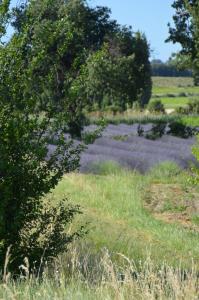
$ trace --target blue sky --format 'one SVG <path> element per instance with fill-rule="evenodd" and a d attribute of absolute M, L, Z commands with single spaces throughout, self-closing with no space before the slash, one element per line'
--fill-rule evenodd
<path fill-rule="evenodd" d="M 116 19 L 120 24 L 125 25 L 131 25 L 134 31 L 140 30 L 145 33 L 147 38 L 150 43 L 152 52 L 151 58 L 158 58 L 164 61 L 168 59 L 172 52 L 176 52 L 180 49 L 180 45 L 174 45 L 171 43 L 166 43 L 164 42 L 168 35 L 168 28 L 167 26 L 168 22 L 172 22 L 172 16 L 174 12 L 171 6 L 174 0 L 88 0 L 88 3 L 93 6 L 108 6 L 112 11 L 112 18 Z M 16 4 L 20 0 L 12 0 L 12 4 Z"/>
<path fill-rule="evenodd" d="M 152 51 L 151 58 L 158 58 L 164 61 L 168 59 L 172 52 L 177 52 L 180 48 L 179 44 L 174 45 L 171 43 L 166 43 L 164 42 L 168 35 L 168 28 L 167 26 L 168 22 L 172 22 L 172 16 L 174 12 L 173 8 L 171 6 L 174 0 L 108 0 L 89 0 L 92 6 L 101 5 L 110 7 L 112 11 L 112 17 L 120 23 L 124 25 L 132 25 L 134 31 L 139 30 L 145 33 L 147 38 L 150 43 Z"/>

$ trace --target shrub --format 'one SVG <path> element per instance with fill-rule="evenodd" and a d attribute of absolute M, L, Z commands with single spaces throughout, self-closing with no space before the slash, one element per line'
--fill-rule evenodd
<path fill-rule="evenodd" d="M 199 114 L 199 99 L 192 99 L 194 100 L 190 100 L 188 103 L 188 109 L 187 107 L 188 113 Z"/>
<path fill-rule="evenodd" d="M 176 109 L 176 113 L 181 114 L 187 114 L 188 112 L 188 108 L 186 107 L 177 107 Z"/>
<path fill-rule="evenodd" d="M 148 106 L 148 108 L 149 112 L 154 113 L 165 113 L 165 109 L 164 106 L 160 100 L 154 100 L 150 102 Z"/>
<path fill-rule="evenodd" d="M 159 123 L 153 125 L 151 130 L 150 132 L 146 134 L 146 138 L 148 139 L 155 140 L 158 138 L 162 137 L 164 135 L 166 127 L 167 124 L 163 122 L 159 122 Z"/>
<path fill-rule="evenodd" d="M 194 135 L 195 131 L 195 130 L 188 126 L 187 126 L 180 122 L 176 121 L 169 123 L 169 129 L 168 134 L 169 134 L 179 137 L 184 138 L 188 138 Z"/>
<path fill-rule="evenodd" d="M 178 96 L 181 97 L 186 97 L 188 95 L 184 92 L 180 92 Z"/>
<path fill-rule="evenodd" d="M 176 97 L 176 94 L 168 93 L 167 92 L 166 97 L 171 97 L 169 98 L 173 97 L 171 98 Z"/>
<path fill-rule="evenodd" d="M 82 135 L 82 140 L 86 145 L 94 143 L 94 142 L 96 139 L 101 137 L 104 129 L 105 129 L 106 125 L 106 123 L 103 118 L 102 120 L 100 120 L 98 124 L 98 128 L 96 130 L 89 132 L 84 132 Z"/>
<path fill-rule="evenodd" d="M 114 105 L 104 106 L 104 111 L 107 112 L 111 112 L 114 116 L 118 114 L 118 113 L 122 113 L 123 111 L 123 110 L 120 106 L 115 104 L 116 105 L 112 104 Z"/>
<path fill-rule="evenodd" d="M 79 155 L 81 151 L 81 146 L 75 147 L 72 141 L 65 142 L 61 131 L 61 125 L 58 120 L 50 119 L 51 113 L 40 118 L 32 112 L 30 102 L 25 102 L 23 112 L 13 108 L 13 104 L 1 105 L 0 108 L 0 193 L 1 197 L 0 206 L 0 267 L 3 268 L 4 261 L 7 249 L 12 245 L 10 262 L 9 267 L 15 274 L 19 272 L 19 266 L 23 264 L 23 260 L 28 256 L 30 270 L 38 269 L 42 263 L 47 261 L 67 248 L 67 246 L 79 233 L 66 234 L 64 230 L 66 224 L 71 222 L 76 213 L 80 212 L 79 207 L 65 206 L 62 201 L 60 205 L 51 208 L 50 201 L 46 204 L 44 198 L 58 183 L 65 172 L 71 171 L 77 168 L 79 164 Z M 57 144 L 54 151 L 50 154 L 47 142 L 50 132 L 57 133 Z"/>
<path fill-rule="evenodd" d="M 141 125 L 140 123 L 137 128 L 137 132 L 138 136 L 142 137 L 144 134 L 144 129 Z"/>

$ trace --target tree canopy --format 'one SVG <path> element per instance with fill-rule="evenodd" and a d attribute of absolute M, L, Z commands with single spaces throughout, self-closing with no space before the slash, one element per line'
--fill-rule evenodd
<path fill-rule="evenodd" d="M 132 102 L 141 99 L 141 104 L 148 102 L 150 98 L 151 84 L 150 78 L 149 47 L 145 37 L 140 34 L 134 34 L 130 28 L 123 27 L 110 17 L 110 10 L 106 7 L 91 8 L 85 0 L 28 0 L 6 13 L 6 1 L 3 15 L 9 15 L 9 23 L 14 27 L 14 33 L 11 39 L 6 45 L 1 47 L 0 60 L 1 68 L 0 75 L 2 83 L 0 90 L 0 95 L 4 95 L 4 99 L 9 99 L 13 96 L 16 104 L 25 98 L 40 98 L 36 107 L 42 111 L 46 109 L 47 104 L 44 98 L 53 103 L 55 112 L 65 112 L 66 122 L 72 134 L 80 135 L 83 118 L 83 110 L 86 105 L 91 104 L 90 100 L 91 94 L 87 98 L 78 84 L 81 80 L 81 70 L 90 64 L 91 57 L 95 58 L 97 52 L 103 51 L 105 43 L 109 48 L 109 54 L 106 58 L 107 65 L 104 70 L 105 74 L 99 79 L 103 85 L 103 76 L 106 76 L 106 85 L 110 86 L 111 95 L 106 92 L 106 96 L 111 98 L 121 79 L 124 83 L 115 93 L 114 101 L 118 102 L 118 97 L 124 97 L 123 102 Z M 87 90 L 93 85 L 94 78 L 90 78 L 89 86 Z M 116 83 L 112 84 L 114 75 Z M 117 69 L 109 68 L 110 64 Z M 127 84 L 129 92 L 127 96 Z M 120 68 L 122 64 L 125 68 Z M 126 71 L 128 76 L 124 76 Z M 11 80 L 13 84 L 8 84 Z M 123 110 L 127 105 L 123 105 Z"/>
<path fill-rule="evenodd" d="M 85 0 L 27 0 L 21 1 L 14 8 L 10 8 L 10 0 L 1 0 L 0 5 L 0 160 L 0 192 L 1 196 L 0 207 L 0 265 L 3 265 L 7 249 L 12 244 L 10 268 L 16 273 L 25 257 L 29 256 L 30 268 L 39 267 L 41 258 L 47 260 L 66 250 L 67 246 L 75 237 L 80 235 L 81 231 L 74 232 L 68 235 L 65 231 L 65 225 L 71 222 L 75 214 L 80 212 L 79 207 L 59 205 L 53 208 L 44 197 L 55 187 L 65 172 L 69 172 L 79 167 L 79 158 L 82 148 L 79 142 L 74 145 L 71 138 L 80 138 L 85 119 L 84 114 L 86 109 L 90 106 L 106 104 L 117 105 L 123 110 L 137 100 L 142 106 L 149 101 L 151 93 L 151 79 L 149 58 L 150 50 L 145 36 L 139 33 L 134 33 L 131 28 L 123 27 L 110 17 L 110 10 L 106 7 L 91 8 Z M 4 37 L 8 26 L 12 26 L 14 33 L 6 43 Z M 55 144 L 51 145 L 52 139 Z"/>
<path fill-rule="evenodd" d="M 175 10 L 175 15 L 173 16 L 174 24 L 174 29 L 169 23 L 169 33 L 170 35 L 167 41 L 171 41 L 175 43 L 180 43 L 182 47 L 181 54 L 187 56 L 194 73 L 195 84 L 199 85 L 199 2 L 196 0 L 175 0 L 172 6 Z"/>

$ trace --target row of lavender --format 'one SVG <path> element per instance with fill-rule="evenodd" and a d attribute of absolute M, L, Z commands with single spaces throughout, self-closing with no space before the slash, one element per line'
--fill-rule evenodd
<path fill-rule="evenodd" d="M 192 147 L 196 140 L 195 136 L 186 139 L 165 134 L 155 140 L 147 139 L 146 136 L 138 136 L 138 132 L 139 124 L 129 125 L 122 124 L 118 125 L 108 125 L 102 132 L 100 137 L 96 139 L 94 143 L 87 146 L 81 156 L 80 165 L 80 172 L 97 172 L 97 165 L 101 163 L 101 162 L 112 161 L 116 162 L 125 167 L 133 170 L 137 170 L 144 173 L 157 164 L 167 161 L 173 162 L 177 164 L 182 168 L 188 168 L 191 164 L 196 163 L 196 161 L 192 154 Z M 87 134 L 91 134 L 97 129 L 97 125 L 92 125 L 85 127 L 84 132 Z M 149 133 L 153 127 L 153 124 L 141 125 L 145 135 Z M 49 145 L 49 152 L 51 153 L 56 149 L 56 145 Z M 66 141 L 69 137 L 68 134 L 65 134 Z"/>
<path fill-rule="evenodd" d="M 96 164 L 101 162 L 110 161 L 116 161 L 121 165 L 128 168 L 137 170 L 143 173 L 147 171 L 152 167 L 159 163 L 166 161 L 174 162 L 182 168 L 186 168 L 190 166 L 190 163 L 196 163 L 191 151 L 192 146 L 195 142 L 195 137 L 184 139 L 168 135 L 165 135 L 158 139 L 154 140 L 147 139 L 144 137 L 140 137 L 136 135 L 137 129 L 137 125 L 133 125 L 131 126 L 122 124 L 117 126 L 113 125 L 108 126 L 103 133 L 101 138 L 97 139 L 93 144 L 89 145 L 85 152 L 82 154 L 81 161 L 81 172 L 88 172 L 90 171 L 95 172 Z M 152 124 L 144 125 L 146 130 L 150 130 Z"/>

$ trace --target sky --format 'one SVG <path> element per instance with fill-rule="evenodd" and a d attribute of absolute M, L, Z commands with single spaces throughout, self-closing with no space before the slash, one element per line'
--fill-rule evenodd
<path fill-rule="evenodd" d="M 168 35 L 168 28 L 167 24 L 172 22 L 172 15 L 174 14 L 174 10 L 171 6 L 174 0 L 87 0 L 90 5 L 95 6 L 106 6 L 111 8 L 112 14 L 112 18 L 117 20 L 119 24 L 126 25 L 131 25 L 134 31 L 140 30 L 138 31 L 144 32 L 150 44 L 151 52 L 151 59 L 160 59 L 165 62 L 170 56 L 174 52 L 176 52 L 181 49 L 179 44 L 174 45 L 171 43 L 166 43 L 164 42 Z M 11 0 L 12 4 L 16 4 L 20 0 Z"/>
<path fill-rule="evenodd" d="M 112 11 L 112 18 L 116 19 L 120 24 L 125 25 L 131 25 L 134 31 L 138 30 L 144 32 L 149 42 L 152 51 L 151 55 L 151 59 L 160 59 L 166 61 L 170 57 L 171 53 L 176 52 L 181 49 L 179 44 L 166 43 L 164 42 L 168 35 L 168 28 L 167 24 L 172 22 L 172 17 L 175 11 L 171 6 L 174 0 L 89 0 L 89 3 L 93 6 L 108 6 Z"/>

